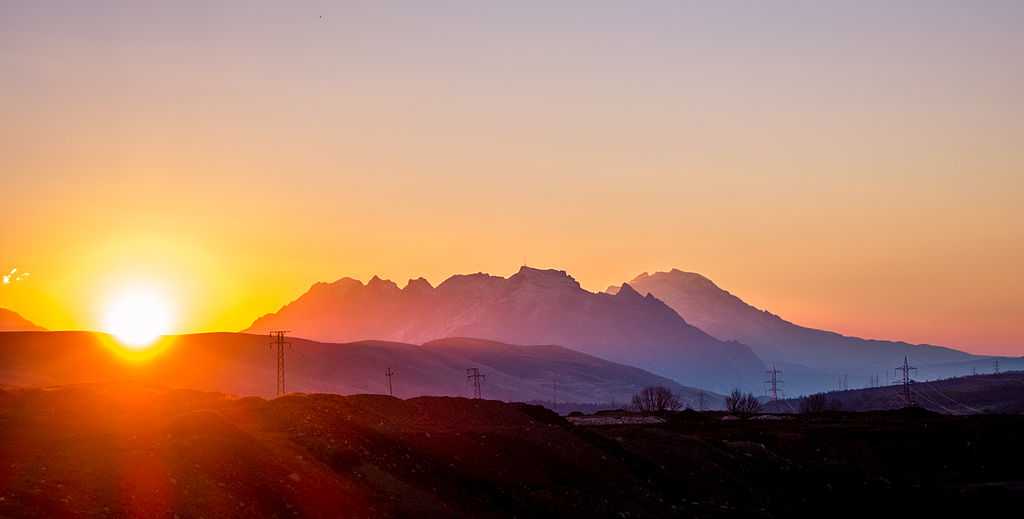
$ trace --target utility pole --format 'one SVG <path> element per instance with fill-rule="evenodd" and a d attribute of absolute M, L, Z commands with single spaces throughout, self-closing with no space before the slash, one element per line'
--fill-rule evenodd
<path fill-rule="evenodd" d="M 274 341 L 269 345 L 272 349 L 276 348 L 277 368 L 277 375 L 275 396 L 281 396 L 285 394 L 285 351 L 286 347 L 290 347 L 291 343 L 285 341 L 285 334 L 289 332 L 285 330 L 270 331 L 270 336 Z"/>
<path fill-rule="evenodd" d="M 995 374 L 999 374 L 1000 372 L 999 359 L 994 359 L 993 362 L 994 372 Z"/>
<path fill-rule="evenodd" d="M 388 392 L 389 396 L 394 396 L 393 391 L 392 378 L 395 373 L 390 367 L 388 367 L 385 374 L 387 378 Z"/>
<path fill-rule="evenodd" d="M 765 372 L 769 375 L 769 380 L 767 380 L 765 384 L 769 384 L 771 401 L 777 401 L 778 399 L 779 385 L 781 385 L 782 381 L 778 379 L 778 375 L 782 374 L 782 371 L 778 370 L 773 364 L 771 369 Z"/>
<path fill-rule="evenodd" d="M 481 384 L 481 380 L 485 379 L 485 375 L 480 374 L 478 368 L 469 368 L 466 370 L 467 376 L 467 380 L 472 381 L 474 390 L 474 399 L 482 399 Z"/>
<path fill-rule="evenodd" d="M 554 378 L 552 384 L 552 410 L 557 413 L 557 400 L 558 378 Z"/>
<path fill-rule="evenodd" d="M 903 365 L 896 368 L 896 371 L 901 372 L 902 380 L 900 381 L 903 386 L 903 397 L 905 402 L 908 407 L 914 406 L 915 404 L 911 394 L 910 384 L 913 382 L 911 378 L 911 372 L 916 370 L 917 368 L 910 366 L 907 357 L 905 357 Z"/>
<path fill-rule="evenodd" d="M 704 411 L 705 405 L 705 393 L 704 391 L 700 391 L 698 396 L 699 402 L 699 411 Z"/>

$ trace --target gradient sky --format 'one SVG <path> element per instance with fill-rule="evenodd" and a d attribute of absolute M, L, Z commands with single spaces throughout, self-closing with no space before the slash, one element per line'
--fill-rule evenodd
<path fill-rule="evenodd" d="M 49 328 L 96 328 L 109 295 L 127 286 L 156 285 L 175 302 L 178 331 L 235 330 L 296 297 L 315 281 L 379 275 L 400 281 L 422 275 L 436 284 L 450 274 L 480 271 L 509 275 L 522 263 L 568 270 L 588 289 L 599 290 L 645 271 L 679 269 L 701 272 L 749 302 L 803 324 L 864 336 L 954 345 L 975 352 L 1024 354 L 1024 210 L 1024 2 L 559 2 L 346 2 L 166 2 L 161 8 L 138 2 L 0 2 L 0 268 L 20 267 L 33 277 L 0 289 L 0 303 Z"/>

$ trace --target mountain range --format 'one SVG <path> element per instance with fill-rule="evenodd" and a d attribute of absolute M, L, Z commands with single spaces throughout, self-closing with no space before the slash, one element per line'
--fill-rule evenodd
<path fill-rule="evenodd" d="M 835 387 L 837 377 L 846 377 L 845 384 L 865 385 L 874 374 L 884 384 L 892 381 L 886 375 L 907 357 L 920 369 L 919 377 L 934 378 L 968 374 L 973 369 L 991 369 L 993 358 L 974 355 L 948 347 L 853 337 L 797 325 L 769 312 L 750 305 L 700 274 L 674 269 L 668 272 L 644 273 L 628 282 L 629 289 L 657 297 L 671 307 L 689 323 L 722 340 L 738 341 L 749 346 L 766 364 L 773 364 L 788 372 L 786 379 L 790 390 L 799 393 Z M 1020 359 L 1005 359 L 1006 367 L 1020 363 Z M 607 288 L 606 293 L 615 294 L 621 289 L 618 285 Z"/>
<path fill-rule="evenodd" d="M 892 384 L 895 369 L 907 357 L 916 368 L 915 378 L 924 380 L 1024 368 L 1024 358 L 978 356 L 946 347 L 852 337 L 798 325 L 751 305 L 699 274 L 677 270 L 642 275 L 600 293 L 589 292 L 564 271 L 524 267 L 508 278 L 484 274 L 454 275 L 435 287 L 421 277 L 401 286 L 375 276 L 367 284 L 347 277 L 331 283 L 318 283 L 279 311 L 258 318 L 245 332 L 258 335 L 281 328 L 304 340 L 298 355 L 312 352 L 327 363 L 297 374 L 312 391 L 372 392 L 381 390 L 357 381 L 382 379 L 372 373 L 407 362 L 413 374 L 401 391 L 412 389 L 415 394 L 459 394 L 460 370 L 477 363 L 492 371 L 492 396 L 515 400 L 550 400 L 554 380 L 548 364 L 563 362 L 562 401 L 594 402 L 627 400 L 641 380 L 675 388 L 698 387 L 722 393 L 738 388 L 762 393 L 767 365 L 781 368 L 784 393 L 798 395 L 832 389 Z M 182 348 L 208 342 L 208 349 L 194 350 L 195 357 L 234 374 L 230 385 L 209 385 L 203 370 L 195 383 L 213 390 L 246 394 L 265 389 L 266 361 L 257 351 L 266 340 L 248 335 L 219 334 L 186 336 Z M 0 362 L 0 382 L 11 382 L 53 362 L 75 357 L 70 349 L 40 360 L 29 369 L 10 371 L 9 362 Z M 0 330 L 35 331 L 42 329 L 11 311 L 0 309 Z M 237 373 L 228 365 L 239 361 L 249 366 Z M 177 376 L 187 382 L 190 370 L 180 370 Z M 620 370 L 635 365 L 632 376 Z M 64 335 L 45 335 L 51 342 Z M 33 351 L 49 347 L 34 343 Z M 60 377 L 47 384 L 64 383 Z"/>
<path fill-rule="evenodd" d="M 639 389 L 654 385 L 667 386 L 688 402 L 696 402 L 701 392 L 635 367 L 618 364 L 558 346 L 517 346 L 475 339 L 442 339 L 422 345 L 375 341 L 334 344 L 291 338 L 286 354 L 286 389 L 290 392 L 355 394 L 360 393 L 387 393 L 386 368 L 395 372 L 392 381 L 395 396 L 406 398 L 423 395 L 471 396 L 465 369 L 476 366 L 485 377 L 482 386 L 483 398 L 516 401 L 603 403 L 626 403 Z M 231 333 L 218 333 L 172 336 L 160 340 L 142 362 L 123 355 L 108 335 L 85 332 L 0 332 L 0 384 L 19 386 L 51 386 L 99 382 L 139 381 L 169 387 L 258 396 L 273 396 L 276 377 L 275 357 L 265 336 Z M 720 395 L 704 393 L 707 408 L 720 408 L 723 400 Z"/>
<path fill-rule="evenodd" d="M 536 269 L 525 266 L 508 278 L 484 274 L 454 275 L 435 287 L 422 278 L 409 281 L 404 287 L 376 277 L 365 284 L 350 278 L 313 285 L 305 294 L 276 312 L 257 319 L 245 332 L 258 334 L 281 328 L 303 338 L 331 342 L 382 340 L 421 344 L 447 337 L 471 337 L 513 344 L 556 344 L 615 362 L 636 366 L 689 385 L 723 392 L 735 387 L 757 388 L 765 366 L 749 347 L 737 342 L 718 340 L 686 322 L 679 314 L 653 295 L 643 296 L 625 284 L 615 295 L 586 291 L 565 271 Z"/>

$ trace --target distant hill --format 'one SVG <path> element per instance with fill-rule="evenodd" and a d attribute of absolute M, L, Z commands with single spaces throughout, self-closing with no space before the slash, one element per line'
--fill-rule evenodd
<path fill-rule="evenodd" d="M 964 415 L 997 413 L 1002 414 L 1024 414 L 1024 371 L 1015 371 L 996 374 L 976 375 L 929 381 L 916 381 L 911 384 L 911 395 L 917 405 L 932 411 L 947 414 Z M 871 411 L 897 409 L 905 406 L 901 385 L 891 385 L 886 387 L 827 392 L 828 398 L 839 402 L 843 411 Z M 767 404 L 766 409 L 775 412 L 792 412 L 799 409 L 799 399 L 789 399 Z"/>
<path fill-rule="evenodd" d="M 788 388 L 793 392 L 818 391 L 836 386 L 836 376 L 847 375 L 849 383 L 855 386 L 866 385 L 873 374 L 884 381 L 888 373 L 907 356 L 922 370 L 922 375 L 931 378 L 967 374 L 974 368 L 984 368 L 991 365 L 991 358 L 973 355 L 947 347 L 909 344 L 904 342 L 864 339 L 796 325 L 770 312 L 753 307 L 699 274 L 674 269 L 670 272 L 644 273 L 630 281 L 629 285 L 642 294 L 652 294 L 674 309 L 689 323 L 719 339 L 739 341 L 749 346 L 766 363 L 779 365 L 786 373 Z M 617 293 L 619 287 L 608 288 L 607 293 Z"/>
<path fill-rule="evenodd" d="M 686 323 L 675 311 L 654 296 L 645 297 L 627 287 L 613 295 L 588 292 L 564 271 L 524 268 L 508 278 L 479 274 L 453 276 L 435 288 L 423 279 L 410 280 L 403 289 L 392 282 L 375 277 L 366 284 L 346 277 L 333 283 L 317 283 L 306 293 L 277 312 L 257 319 L 247 331 L 261 333 L 274 329 L 289 329 L 297 336 L 324 341 L 388 340 L 419 344 L 446 337 L 474 337 L 516 344 L 558 344 L 612 361 L 640 367 L 689 385 L 725 392 L 734 387 L 759 387 L 764 365 L 748 347 L 739 343 L 719 340 Z"/>
<path fill-rule="evenodd" d="M 423 395 L 469 396 L 465 369 L 477 366 L 486 377 L 483 386 L 483 397 L 511 401 L 552 401 L 554 380 L 558 380 L 557 398 L 564 402 L 625 402 L 641 388 L 655 384 L 670 387 L 687 399 L 696 399 L 699 391 L 635 367 L 614 363 L 557 346 L 520 346 L 470 339 L 450 339 L 435 341 L 422 346 L 373 340 L 338 345 L 290 338 L 292 346 L 286 353 L 286 389 L 297 392 L 386 393 L 386 367 L 396 371 L 393 381 L 395 395 L 405 398 Z M 174 336 L 162 340 L 153 359 L 131 363 L 118 356 L 108 336 L 83 332 L 0 332 L 0 385 L 44 386 L 131 379 L 173 387 L 272 397 L 276 373 L 275 357 L 269 350 L 267 336 L 223 333 Z M 722 396 L 708 393 L 706 397 L 710 407 L 721 407 Z"/>
<path fill-rule="evenodd" d="M 0 332 L 5 331 L 43 331 L 44 329 L 27 320 L 17 313 L 8 309 L 0 308 Z"/>

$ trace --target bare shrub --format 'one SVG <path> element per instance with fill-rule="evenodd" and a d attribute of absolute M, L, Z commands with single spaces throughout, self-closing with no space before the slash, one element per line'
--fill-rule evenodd
<path fill-rule="evenodd" d="M 801 399 L 799 405 L 800 413 L 807 414 L 816 414 L 831 411 L 839 411 L 842 407 L 841 402 L 833 398 L 829 398 L 825 393 L 817 393 L 808 396 Z"/>
<path fill-rule="evenodd" d="M 632 406 L 636 409 L 642 412 L 653 412 L 674 411 L 679 409 L 683 406 L 678 396 L 669 389 L 663 386 L 653 386 L 645 388 L 638 393 L 634 394 L 632 398 Z"/>
<path fill-rule="evenodd" d="M 761 409 L 761 402 L 751 393 L 743 393 L 738 389 L 734 389 L 726 398 L 726 408 L 731 413 L 740 416 L 749 416 L 758 413 Z"/>

